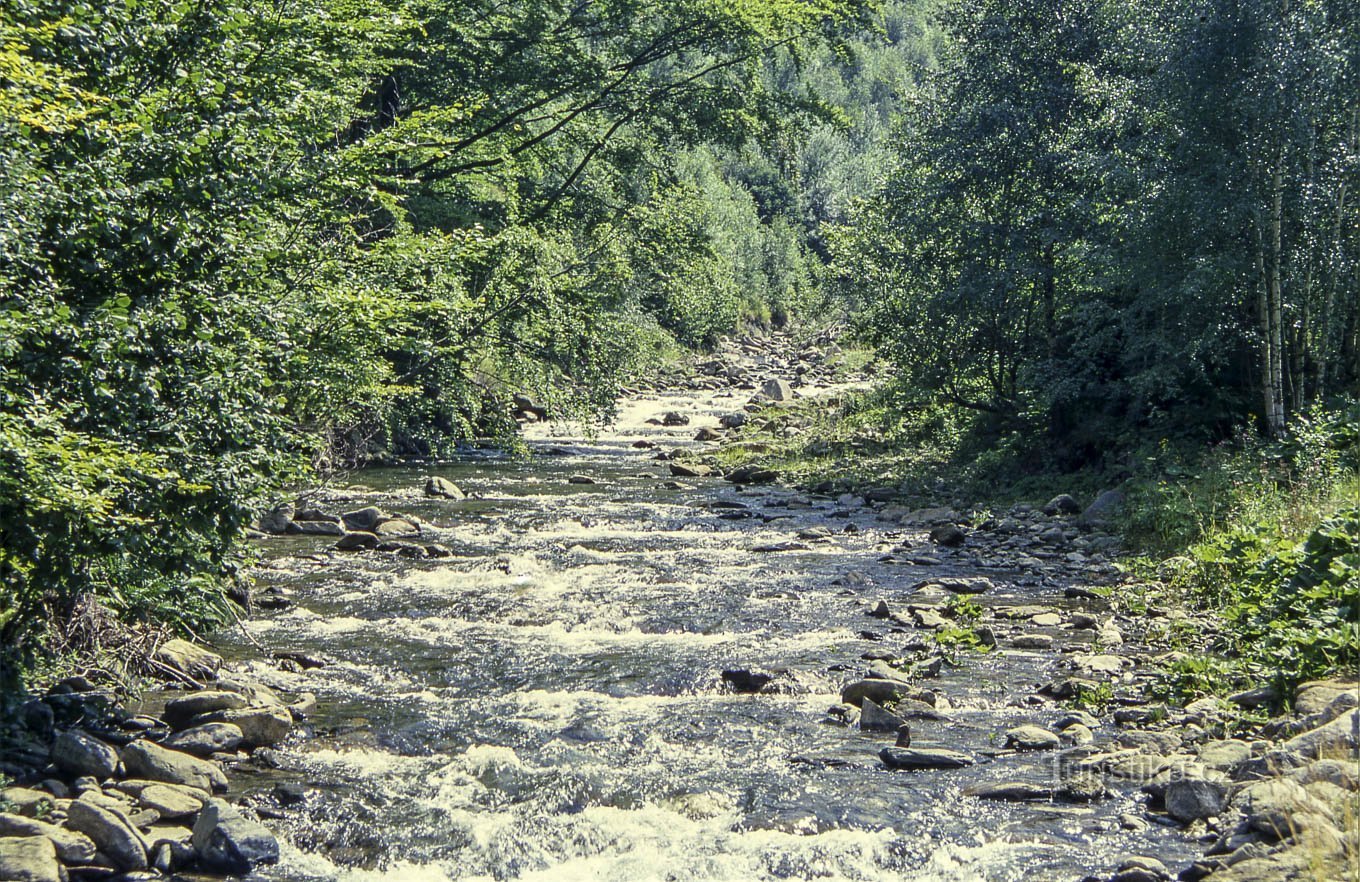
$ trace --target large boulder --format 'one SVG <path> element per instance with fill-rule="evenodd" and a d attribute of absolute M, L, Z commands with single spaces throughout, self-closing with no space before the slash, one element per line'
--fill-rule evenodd
<path fill-rule="evenodd" d="M 205 713 L 246 707 L 249 703 L 246 696 L 236 691 L 218 689 L 197 692 L 173 698 L 166 702 L 162 718 L 172 727 L 181 728 L 195 717 Z"/>
<path fill-rule="evenodd" d="M 1360 682 L 1340 680 L 1308 681 L 1299 686 L 1296 692 L 1294 704 L 1295 712 L 1303 716 L 1312 716 L 1326 712 L 1341 699 L 1343 707 L 1346 703 L 1342 697 L 1346 696 L 1355 700 L 1348 705 L 1354 707 L 1360 704 Z"/>
<path fill-rule="evenodd" d="M 96 847 L 89 837 L 82 833 L 46 822 L 13 814 L 0 813 L 0 837 L 23 837 L 42 836 L 51 841 L 60 860 L 66 863 L 77 864 L 86 864 L 94 859 Z M 0 879 L 11 878 L 3 874 L 3 861 L 0 861 Z"/>
<path fill-rule="evenodd" d="M 1188 777 L 1169 782 L 1165 790 L 1164 801 L 1168 814 L 1177 820 L 1187 824 L 1197 820 L 1202 820 L 1215 817 L 1223 811 L 1226 799 L 1226 787 L 1219 782 L 1202 778 Z"/>
<path fill-rule="evenodd" d="M 221 668 L 223 661 L 220 656 L 205 649 L 182 639 L 172 639 L 161 645 L 155 652 L 153 657 L 158 662 L 178 672 L 195 679 L 212 679 Z"/>
<path fill-rule="evenodd" d="M 209 792 L 227 790 L 228 782 L 222 770 L 214 763 L 146 741 L 135 741 L 123 748 L 121 758 L 129 775 L 166 783 L 178 784 Z"/>
<path fill-rule="evenodd" d="M 234 726 L 241 733 L 242 743 L 250 747 L 272 746 L 282 741 L 292 729 L 293 719 L 287 708 L 280 706 L 267 706 L 218 711 L 196 718 L 195 722 L 201 725 L 222 723 Z"/>
<path fill-rule="evenodd" d="M 296 508 L 291 502 L 281 502 L 259 517 L 259 529 L 265 533 L 278 534 L 284 534 L 294 519 Z"/>
<path fill-rule="evenodd" d="M 1122 492 L 1115 490 L 1103 491 L 1081 514 L 1080 523 L 1095 527 L 1109 525 L 1123 509 L 1126 498 Z"/>
<path fill-rule="evenodd" d="M 719 422 L 722 427 L 726 429 L 736 429 L 745 426 L 748 420 L 748 415 L 744 412 L 737 412 L 726 414 L 719 418 Z"/>
<path fill-rule="evenodd" d="M 465 498 L 465 494 L 459 487 L 449 480 L 436 476 L 429 476 L 426 481 L 424 487 L 424 494 L 429 497 L 456 500 L 461 500 Z"/>
<path fill-rule="evenodd" d="M 172 735 L 163 742 L 166 747 L 203 757 L 209 757 L 215 753 L 235 751 L 245 740 L 242 729 L 233 723 L 225 722 L 209 722 L 185 730 Z"/>
<path fill-rule="evenodd" d="M 1312 796 L 1304 786 L 1293 780 L 1284 778 L 1274 778 L 1250 784 L 1232 796 L 1231 804 L 1242 812 L 1250 828 L 1258 832 L 1274 838 L 1285 838 L 1292 835 L 1302 825 L 1304 816 L 1327 816 L 1327 807 Z"/>
<path fill-rule="evenodd" d="M 957 525 L 947 524 L 933 528 L 929 534 L 930 541 L 944 547 L 960 547 L 966 543 L 966 535 Z"/>
<path fill-rule="evenodd" d="M 777 378 L 773 378 L 764 382 L 760 388 L 760 396 L 770 401 L 781 402 L 792 400 L 794 393 L 788 382 Z"/>
<path fill-rule="evenodd" d="M 117 773 L 119 758 L 114 748 L 80 731 L 71 730 L 58 733 L 51 748 L 51 760 L 60 769 L 75 776 L 91 776 L 102 780 L 113 776 Z"/>
<path fill-rule="evenodd" d="M 775 470 L 754 465 L 745 465 L 735 469 L 723 477 L 726 481 L 737 484 L 766 484 L 778 481 L 779 473 Z"/>
<path fill-rule="evenodd" d="M 137 795 L 139 806 L 156 811 L 163 818 L 179 818 L 197 815 L 208 798 L 207 793 L 199 789 L 179 785 L 158 783 L 145 786 Z"/>
<path fill-rule="evenodd" d="M 124 815 L 90 801 L 83 799 L 72 802 L 67 811 L 67 825 L 90 838 L 100 851 L 104 853 L 121 871 L 145 870 L 148 866 L 147 845 L 140 833 Z"/>
<path fill-rule="evenodd" d="M 371 533 L 375 531 L 377 526 L 386 516 L 380 509 L 374 506 L 367 507 L 344 513 L 341 516 L 342 523 L 347 531 L 367 532 Z"/>
<path fill-rule="evenodd" d="M 973 764 L 972 758 L 960 752 L 941 748 L 907 748 L 887 747 L 880 751 L 880 759 L 889 769 L 898 770 L 951 769 L 962 768 Z"/>
<path fill-rule="evenodd" d="M 44 836 L 0 837 L 0 878 L 12 882 L 61 882 L 63 877 L 52 842 Z"/>
<path fill-rule="evenodd" d="M 896 732 L 907 723 L 905 719 L 885 709 L 868 697 L 862 699 L 859 723 L 860 729 L 865 731 Z"/>
<path fill-rule="evenodd" d="M 840 698 L 842 703 L 861 707 L 865 699 L 872 701 L 881 706 L 907 694 L 910 690 L 910 685 L 900 679 L 862 679 L 848 684 L 842 689 Z"/>
<path fill-rule="evenodd" d="M 1310 759 L 1326 758 L 1329 754 L 1355 751 L 1360 745 L 1356 735 L 1360 732 L 1360 710 L 1354 710 L 1348 713 L 1344 713 L 1324 725 L 1296 736 L 1282 744 L 1283 749 Z"/>
<path fill-rule="evenodd" d="M 371 550 L 377 548 L 381 540 L 375 533 L 366 531 L 353 531 L 341 536 L 334 547 L 339 551 L 348 551 Z"/>
<path fill-rule="evenodd" d="M 419 525 L 405 518 L 386 518 L 376 528 L 375 533 L 380 539 L 401 536 L 409 536 L 418 535 L 421 531 Z"/>
<path fill-rule="evenodd" d="M 318 536 L 341 536 L 345 532 L 343 526 L 339 522 L 317 520 L 315 521 L 295 521 L 287 528 L 287 533 L 291 535 Z"/>
<path fill-rule="evenodd" d="M 1006 732 L 1006 747 L 1020 750 L 1046 750 L 1058 748 L 1061 744 L 1061 739 L 1057 734 L 1038 726 L 1027 724 L 1012 728 Z"/>
<path fill-rule="evenodd" d="M 1082 506 L 1069 494 L 1060 494 L 1049 501 L 1042 509 L 1043 513 L 1048 516 L 1071 515 L 1079 514 L 1082 510 Z"/>
<path fill-rule="evenodd" d="M 29 818 L 44 816 L 52 811 L 55 805 L 54 797 L 49 793 L 28 788 L 18 787 L 9 787 L 0 791 L 0 802 L 7 804 L 12 812 Z"/>
<path fill-rule="evenodd" d="M 210 870 L 227 874 L 244 875 L 263 865 L 276 863 L 279 858 L 279 845 L 273 834 L 262 825 L 243 816 L 238 809 L 219 799 L 212 799 L 204 807 L 193 828 L 192 844 L 202 864 Z"/>

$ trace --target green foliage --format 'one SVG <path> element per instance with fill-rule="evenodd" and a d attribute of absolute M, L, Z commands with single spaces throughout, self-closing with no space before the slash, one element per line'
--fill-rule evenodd
<path fill-rule="evenodd" d="M 1141 548 L 1164 554 L 1175 553 L 1211 533 L 1266 522 L 1277 524 L 1286 538 L 1299 539 L 1353 487 L 1360 461 L 1360 447 L 1355 437 L 1356 406 L 1333 410 L 1315 409 L 1298 417 L 1292 437 L 1271 442 L 1249 433 L 1206 450 L 1163 440 L 1153 452 L 1141 457 L 1126 488 L 1130 501 L 1123 518 L 1123 531 Z"/>
<path fill-rule="evenodd" d="M 850 219 L 853 228 L 828 235 L 836 279 L 850 302 L 863 304 L 862 329 L 893 359 L 900 377 L 922 396 L 975 412 L 979 434 L 1062 469 L 1107 465 L 1108 454 L 1159 438 L 1218 441 L 1253 421 L 1274 437 L 1316 404 L 1360 389 L 1360 292 L 1357 287 L 1355 127 L 1360 29 L 1354 4 L 1205 1 L 1194 3 L 1025 0 L 947 4 L 934 20 L 944 32 L 939 68 L 908 99 L 888 180 Z"/>
<path fill-rule="evenodd" d="M 1078 683 L 1075 687 L 1075 692 L 1072 702 L 1073 706 L 1090 712 L 1098 716 L 1106 714 L 1115 698 L 1113 684 L 1108 681 L 1102 681 L 1094 683 Z"/>
<path fill-rule="evenodd" d="M 963 595 L 954 595 L 946 603 L 947 614 L 956 621 L 970 625 L 975 624 L 981 620 L 985 610 L 979 603 Z"/>
<path fill-rule="evenodd" d="M 1226 653 L 1247 671 L 1263 673 L 1285 687 L 1339 671 L 1360 671 L 1360 508 L 1343 509 L 1322 522 L 1300 543 L 1285 538 L 1278 523 L 1268 523 L 1217 533 L 1194 546 L 1171 584 L 1220 611 L 1229 628 Z"/>
<path fill-rule="evenodd" d="M 472 435 L 511 436 L 510 395 L 529 392 L 562 416 L 607 413 L 622 376 L 670 347 L 669 336 L 700 346 L 751 317 L 771 320 L 809 300 L 813 273 L 795 199 L 781 210 L 754 197 L 793 188 L 783 173 L 758 185 L 742 164 L 778 169 L 800 130 L 836 115 L 798 80 L 771 77 L 810 54 L 825 59 L 866 12 L 859 0 L 563 4 L 534 0 L 355 4 L 346 0 L 289 0 L 264 7 L 233 0 L 91 6 L 60 0 L 14 0 L 0 17 L 0 580 L 0 677 L 7 686 L 73 613 L 93 603 L 124 625 L 159 623 L 195 630 L 220 622 L 251 512 L 311 470 L 395 455 L 441 456 Z"/>
<path fill-rule="evenodd" d="M 1334 412 L 1316 411 L 1300 421 L 1296 438 L 1268 443 L 1248 435 L 1239 446 L 1222 445 L 1196 458 L 1165 446 L 1154 459 L 1156 473 L 1129 483 L 1128 532 L 1155 556 L 1131 564 L 1150 580 L 1149 599 L 1201 609 L 1219 619 L 1211 658 L 1198 653 L 1201 634 L 1167 634 L 1173 645 L 1194 644 L 1197 653 L 1177 660 L 1165 672 L 1164 691 L 1181 699 L 1226 692 L 1268 680 L 1275 683 L 1286 696 L 1302 680 L 1360 668 L 1360 517 L 1355 505 L 1360 493 L 1352 408 Z"/>

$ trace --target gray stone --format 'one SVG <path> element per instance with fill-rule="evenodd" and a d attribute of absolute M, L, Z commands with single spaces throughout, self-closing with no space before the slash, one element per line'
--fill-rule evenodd
<path fill-rule="evenodd" d="M 238 728 L 242 736 L 242 743 L 250 747 L 274 746 L 286 738 L 293 726 L 293 717 L 286 707 L 270 706 L 217 711 L 194 718 L 196 723 L 205 725 L 211 723 L 228 723 Z"/>
<path fill-rule="evenodd" d="M 722 427 L 728 429 L 735 429 L 743 427 L 748 422 L 748 417 L 746 413 L 738 411 L 733 413 L 723 415 L 719 418 L 719 422 Z"/>
<path fill-rule="evenodd" d="M 364 532 L 372 533 L 387 515 L 374 505 L 341 514 L 341 520 L 347 531 Z"/>
<path fill-rule="evenodd" d="M 1294 711 L 1301 716 L 1312 716 L 1327 711 L 1340 696 L 1348 695 L 1360 701 L 1360 682 L 1342 680 L 1325 680 L 1321 681 L 1310 681 L 1300 685 L 1296 691 Z"/>
<path fill-rule="evenodd" d="M 933 609 L 921 608 L 912 610 L 912 617 L 916 627 L 925 629 L 936 630 L 946 627 L 949 623 L 940 613 Z"/>
<path fill-rule="evenodd" d="M 262 684 L 254 681 L 239 679 L 229 676 L 219 677 L 218 685 L 221 689 L 238 693 L 247 697 L 250 707 L 262 707 L 266 706 L 283 707 L 285 703 L 275 692 Z"/>
<path fill-rule="evenodd" d="M 121 871 L 145 870 L 149 866 L 146 845 L 139 832 L 126 817 L 110 809 L 83 799 L 71 802 L 67 811 L 67 826 L 88 836 L 102 853 L 108 856 Z"/>
<path fill-rule="evenodd" d="M 114 748 L 80 731 L 70 730 L 58 733 L 52 745 L 51 755 L 53 763 L 65 772 L 75 775 L 89 775 L 99 779 L 111 778 L 116 774 L 118 766 L 118 754 Z"/>
<path fill-rule="evenodd" d="M 295 507 L 291 502 L 281 502 L 260 517 L 259 528 L 263 532 L 273 534 L 282 534 L 286 532 L 289 526 L 294 521 Z"/>
<path fill-rule="evenodd" d="M 987 800 L 1015 802 L 1028 801 L 1049 801 L 1055 796 L 1053 788 L 1036 783 L 1020 781 L 1008 781 L 982 785 L 966 790 L 964 794 Z"/>
<path fill-rule="evenodd" d="M 229 784 L 222 770 L 214 763 L 142 740 L 133 742 L 122 749 L 121 758 L 129 774 L 134 776 L 165 783 L 179 784 L 208 792 L 226 790 Z"/>
<path fill-rule="evenodd" d="M 52 842 L 44 836 L 0 837 L 0 878 L 10 882 L 61 882 L 63 877 Z"/>
<path fill-rule="evenodd" d="M 1096 772 L 1076 772 L 1066 776 L 1057 790 L 1055 796 L 1066 801 L 1080 803 L 1091 803 L 1105 798 L 1109 793 L 1104 777 Z"/>
<path fill-rule="evenodd" d="M 1088 677 L 1110 677 L 1119 675 L 1129 663 L 1122 657 L 1110 654 L 1079 654 L 1074 655 L 1072 659 L 1073 668 L 1077 671 L 1079 676 Z"/>
<path fill-rule="evenodd" d="M 760 389 L 760 395 L 770 401 L 781 402 L 791 400 L 794 394 L 790 385 L 782 379 L 772 378 L 763 383 Z"/>
<path fill-rule="evenodd" d="M 861 714 L 859 722 L 860 729 L 865 731 L 894 732 L 907 723 L 904 719 L 886 710 L 870 698 L 864 697 L 861 704 Z"/>
<path fill-rule="evenodd" d="M 1281 746 L 1284 750 L 1296 753 L 1309 759 L 1327 758 L 1332 754 L 1355 751 L 1360 745 L 1356 735 L 1360 732 L 1360 710 L 1354 710 L 1310 731 L 1301 734 L 1285 742 Z"/>
<path fill-rule="evenodd" d="M 1013 639 L 1010 644 L 1016 649 L 1042 650 L 1049 650 L 1053 648 L 1054 644 L 1054 638 L 1048 635 L 1038 634 L 1030 634 L 1028 635 L 1022 635 Z"/>
<path fill-rule="evenodd" d="M 1066 728 L 1074 724 L 1080 724 L 1089 728 L 1094 729 L 1099 727 L 1099 722 L 1093 715 L 1086 711 L 1077 709 L 1067 712 L 1054 723 L 1055 727 L 1061 730 Z"/>
<path fill-rule="evenodd" d="M 1298 828 L 1299 819 L 1306 815 L 1327 815 L 1326 806 L 1319 802 L 1299 783 L 1289 779 L 1277 778 L 1250 784 L 1232 797 L 1231 804 L 1243 812 L 1251 829 L 1275 838 L 1284 838 L 1292 835 Z"/>
<path fill-rule="evenodd" d="M 220 799 L 212 799 L 204 807 L 193 828 L 192 844 L 204 866 L 218 872 L 240 875 L 248 874 L 259 866 L 276 863 L 279 858 L 279 845 L 273 834 L 262 825 L 246 818 L 234 807 Z"/>
<path fill-rule="evenodd" d="M 906 748 L 888 747 L 881 750 L 879 756 L 886 767 L 895 770 L 955 769 L 973 765 L 972 758 L 960 752 L 941 748 Z"/>
<path fill-rule="evenodd" d="M 1216 817 L 1224 810 L 1227 789 L 1222 784 L 1210 780 L 1188 777 L 1171 781 L 1166 787 L 1164 798 L 1166 808 L 1169 815 L 1177 820 L 1187 824 L 1193 821 Z"/>
<path fill-rule="evenodd" d="M 1111 882 L 1163 882 L 1172 878 L 1164 864 L 1155 858 L 1139 856 L 1125 859 L 1117 869 L 1115 875 L 1111 878 Z"/>
<path fill-rule="evenodd" d="M 1089 727 L 1081 723 L 1072 723 L 1060 730 L 1060 737 L 1067 742 L 1076 746 L 1088 745 L 1094 743 L 1094 734 Z"/>
<path fill-rule="evenodd" d="M 909 688 L 907 684 L 899 680 L 873 679 L 865 679 L 850 683 L 841 690 L 841 703 L 860 706 L 866 697 L 881 706 L 905 694 Z"/>
<path fill-rule="evenodd" d="M 401 536 L 409 536 L 418 535 L 421 531 L 420 526 L 407 518 L 388 518 L 379 523 L 374 532 L 380 539 Z"/>
<path fill-rule="evenodd" d="M 994 585 L 990 579 L 980 578 L 970 578 L 942 579 L 935 582 L 941 587 L 948 591 L 958 594 L 980 594 L 988 592 L 994 589 Z"/>
<path fill-rule="evenodd" d="M 233 723 L 223 722 L 209 722 L 177 733 L 166 739 L 163 743 L 166 747 L 203 757 L 209 757 L 216 753 L 234 751 L 245 741 L 242 729 Z"/>
<path fill-rule="evenodd" d="M 1199 761 L 1208 767 L 1225 771 L 1251 759 L 1251 745 L 1244 741 L 1233 739 L 1208 742 L 1200 748 L 1198 756 Z"/>
<path fill-rule="evenodd" d="M 429 476 L 426 481 L 424 487 L 424 494 L 429 497 L 457 500 L 465 499 L 465 493 L 454 483 L 438 476 Z"/>
<path fill-rule="evenodd" d="M 1042 509 L 1043 513 L 1048 516 L 1073 515 L 1080 513 L 1082 509 L 1079 503 L 1071 496 L 1067 494 L 1061 494 L 1050 500 Z"/>
<path fill-rule="evenodd" d="M 1104 526 L 1112 522 L 1122 510 L 1125 502 L 1125 497 L 1122 492 L 1115 490 L 1110 490 L 1101 493 L 1082 513 L 1080 520 L 1083 524 L 1094 526 Z"/>
<path fill-rule="evenodd" d="M 334 547 L 338 551 L 348 551 L 371 550 L 377 548 L 381 540 L 376 534 L 366 531 L 354 531 L 346 533 L 338 539 Z"/>
<path fill-rule="evenodd" d="M 249 702 L 246 696 L 236 691 L 214 690 L 198 692 L 170 699 L 166 702 L 162 717 L 173 727 L 179 728 L 198 715 L 216 711 L 246 707 Z"/>
<path fill-rule="evenodd" d="M 158 662 L 178 672 L 195 679 L 205 680 L 213 678 L 220 669 L 223 661 L 220 656 L 205 649 L 182 639 L 172 639 L 161 645 L 155 652 L 153 657 Z"/>
<path fill-rule="evenodd" d="M 329 536 L 338 537 L 344 535 L 345 531 L 341 523 L 328 521 L 294 521 L 288 528 L 287 533 L 291 535 L 320 536 Z"/>
<path fill-rule="evenodd" d="M 966 534 L 957 526 L 950 524 L 933 528 L 929 534 L 930 541 L 944 547 L 960 547 L 966 543 Z"/>
<path fill-rule="evenodd" d="M 198 789 L 181 785 L 165 784 L 151 784 L 142 789 L 137 798 L 140 806 L 157 811 L 162 818 L 178 818 L 196 815 L 208 798 L 208 794 Z"/>
<path fill-rule="evenodd" d="M 1325 781 L 1350 791 L 1360 791 L 1360 765 L 1352 760 L 1339 760 L 1328 759 L 1318 761 L 1300 769 L 1290 772 L 1291 778 L 1306 785 L 1312 783 Z"/>
<path fill-rule="evenodd" d="M 1057 734 L 1037 726 L 1031 725 L 1023 725 L 1008 730 L 1006 734 L 1006 746 L 1020 750 L 1043 750 L 1054 749 L 1060 746 L 1061 740 Z"/>
<path fill-rule="evenodd" d="M 55 804 L 52 794 L 24 787 L 9 787 L 0 792 L 0 802 L 7 803 L 17 814 L 28 817 L 36 817 L 40 815 L 44 815 L 52 810 Z"/>
<path fill-rule="evenodd" d="M 43 836 L 50 840 L 55 848 L 58 857 L 65 863 L 87 863 L 93 859 L 95 854 L 95 845 L 87 836 L 82 833 L 39 820 L 8 813 L 0 813 L 0 837 L 20 837 Z M 0 873 L 0 878 L 9 878 Z"/>

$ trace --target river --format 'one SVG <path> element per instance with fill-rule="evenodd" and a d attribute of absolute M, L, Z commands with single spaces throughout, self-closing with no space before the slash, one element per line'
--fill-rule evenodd
<path fill-rule="evenodd" d="M 874 601 L 906 597 L 923 570 L 879 559 L 900 542 L 923 544 L 924 537 L 885 527 L 871 508 L 776 487 L 740 490 L 717 479 L 687 479 L 671 489 L 666 464 L 630 444 L 639 437 L 684 446 L 696 427 L 745 400 L 724 392 L 635 398 L 609 431 L 585 440 L 556 425 L 531 431 L 532 459 L 477 455 L 436 467 L 367 470 L 325 500 L 332 507 L 375 505 L 424 519 L 428 537 L 452 549 L 452 557 L 428 560 L 327 551 L 328 539 L 269 539 L 258 588 L 287 592 L 298 605 L 251 620 L 248 641 L 237 630 L 219 638 L 261 681 L 283 690 L 316 692 L 319 703 L 302 737 L 269 754 L 270 766 L 234 778 L 246 800 L 286 780 L 303 784 L 307 798 L 273 823 L 285 840 L 283 861 L 261 878 L 291 882 L 318 880 L 1073 880 L 1111 868 L 1124 854 L 1191 855 L 1195 846 L 1171 829 L 1122 829 L 1120 815 L 1140 812 L 1136 788 L 1115 788 L 1113 797 L 1092 805 L 989 803 L 964 794 L 971 785 L 998 780 L 1050 781 L 1057 775 L 1054 754 L 1001 752 L 1001 732 L 1019 723 L 1051 724 L 1062 708 L 1032 698 L 1035 688 L 1054 676 L 1057 654 L 1019 650 L 953 652 L 930 687 L 949 698 L 948 722 L 913 723 L 915 743 L 960 749 L 978 757 L 978 765 L 951 771 L 892 772 L 876 756 L 893 737 L 835 725 L 826 713 L 871 653 L 919 645 L 922 635 L 865 616 Z M 998 587 L 981 601 L 994 606 L 1069 603 L 1051 586 L 989 570 Z M 721 673 L 736 668 L 774 673 L 774 694 L 734 694 Z M 426 498 L 420 490 L 428 473 L 451 479 L 471 496 L 465 502 Z M 278 649 L 317 655 L 325 666 L 290 673 L 265 657 Z M 759 552 L 817 525 L 831 530 L 799 551 Z M 663 429 L 645 421 L 668 409 L 693 415 L 689 428 Z M 588 475 L 596 484 L 568 483 L 572 475 Z"/>

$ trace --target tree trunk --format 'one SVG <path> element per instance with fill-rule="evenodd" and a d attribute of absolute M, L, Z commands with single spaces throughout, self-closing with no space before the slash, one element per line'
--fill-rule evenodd
<path fill-rule="evenodd" d="M 1268 337 L 1267 354 L 1270 362 L 1267 422 L 1267 429 L 1272 438 L 1284 434 L 1286 424 L 1284 391 L 1286 382 L 1285 371 L 1283 320 L 1282 265 L 1283 187 L 1282 150 L 1277 150 L 1275 163 L 1271 178 L 1270 257 L 1267 284 L 1267 304 L 1266 329 Z"/>
<path fill-rule="evenodd" d="M 1261 372 L 1262 413 L 1266 434 L 1276 438 L 1283 430 L 1282 407 L 1280 396 L 1282 385 L 1277 373 L 1280 363 L 1275 347 L 1276 338 L 1273 332 L 1273 311 L 1271 275 L 1262 221 L 1258 214 L 1256 229 L 1257 247 L 1256 251 L 1258 300 L 1257 305 L 1261 346 L 1260 362 Z"/>

